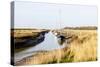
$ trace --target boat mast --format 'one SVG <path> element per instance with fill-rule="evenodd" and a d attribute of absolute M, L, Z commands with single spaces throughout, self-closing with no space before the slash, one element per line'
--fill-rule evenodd
<path fill-rule="evenodd" d="M 61 29 L 61 9 L 59 9 L 59 29 Z"/>

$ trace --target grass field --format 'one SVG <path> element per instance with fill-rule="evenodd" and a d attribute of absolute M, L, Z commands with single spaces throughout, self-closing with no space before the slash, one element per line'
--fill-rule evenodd
<path fill-rule="evenodd" d="M 19 38 L 24 37 L 31 36 L 35 37 L 36 36 L 41 32 L 45 31 L 49 31 L 50 30 L 42 29 L 30 29 L 18 28 L 19 29 L 15 28 L 17 29 L 11 29 L 11 36 L 15 38 Z"/>
<path fill-rule="evenodd" d="M 68 49 L 69 52 L 70 50 L 70 54 L 73 55 L 73 61 L 71 62 L 75 62 L 79 61 L 77 62 L 82 61 L 93 61 L 97 60 L 97 30 L 63 30 L 66 32 L 70 32 L 74 33 L 74 35 L 70 43 L 68 44 L 70 45 Z M 77 38 L 75 38 L 76 35 Z"/>
<path fill-rule="evenodd" d="M 63 29 L 61 30 L 53 30 L 56 31 L 58 34 L 58 32 L 66 37 L 70 36 L 70 39 L 66 39 L 67 43 L 65 42 L 64 41 L 64 45 L 66 45 L 64 48 L 50 51 L 46 51 L 45 53 L 45 51 L 39 52 L 35 55 L 34 55 L 24 58 L 21 60 L 15 63 L 17 64 L 14 65 L 19 65 L 34 64 L 45 64 L 56 63 L 60 63 L 75 62 L 79 62 L 92 61 L 96 61 L 97 59 L 97 29 L 91 29 L 93 30 L 89 29 L 88 30 L 84 29 L 86 30 L 82 29 L 81 30 L 79 29 L 74 30 L 72 29 Z"/>

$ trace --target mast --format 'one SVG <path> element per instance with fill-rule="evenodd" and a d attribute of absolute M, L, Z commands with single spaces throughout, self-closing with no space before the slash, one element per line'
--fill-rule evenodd
<path fill-rule="evenodd" d="M 59 29 L 61 29 L 61 9 L 59 9 Z"/>
<path fill-rule="evenodd" d="M 61 27 L 61 9 L 59 7 L 59 19 L 58 23 L 59 21 L 59 26 L 58 33 L 60 32 L 61 33 L 61 29 L 60 31 Z M 58 50 L 58 54 L 59 54 L 58 58 L 57 63 L 60 63 L 61 59 L 61 47 L 60 49 L 61 46 L 59 44 Z M 59 35 L 61 34 L 59 34 L 57 34 Z"/>

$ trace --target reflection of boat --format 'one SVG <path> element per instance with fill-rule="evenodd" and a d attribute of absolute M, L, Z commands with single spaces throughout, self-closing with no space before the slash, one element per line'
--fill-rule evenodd
<path fill-rule="evenodd" d="M 62 43 L 64 43 L 66 39 L 65 36 L 61 35 L 60 33 L 54 32 L 54 34 L 57 38 L 59 44 L 62 45 L 64 44 Z"/>
<path fill-rule="evenodd" d="M 22 48 L 30 46 L 34 46 L 42 42 L 42 40 L 43 42 L 45 38 L 45 34 L 48 32 L 40 32 L 38 36 L 36 37 L 29 36 L 25 37 L 18 38 L 14 38 L 14 42 L 15 48 Z M 10 39 L 13 40 L 13 37 Z M 12 43 L 13 43 L 13 42 L 12 41 Z"/>
<path fill-rule="evenodd" d="M 59 44 L 62 45 L 63 45 L 63 44 L 65 41 L 65 37 L 62 35 L 58 35 L 60 36 L 57 36 Z"/>

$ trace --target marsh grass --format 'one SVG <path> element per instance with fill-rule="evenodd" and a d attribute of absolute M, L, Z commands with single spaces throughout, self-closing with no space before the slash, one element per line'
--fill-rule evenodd
<path fill-rule="evenodd" d="M 96 61 L 97 59 L 97 30 L 72 30 L 64 29 L 62 34 L 67 37 L 66 34 L 66 33 L 73 34 L 75 34 L 72 36 L 77 36 L 77 38 L 72 37 L 72 38 L 69 43 L 64 44 L 66 45 L 70 45 L 65 47 L 64 48 L 50 51 L 46 52 L 42 52 L 37 54 L 38 55 L 32 55 L 34 56 L 24 58 L 21 60 L 17 62 L 16 61 L 16 65 L 20 65 L 33 64 L 46 64 L 57 63 L 57 62 L 59 59 L 59 63 L 74 62 L 81 62 L 92 61 Z M 61 56 L 59 56 L 59 50 L 60 50 L 61 54 Z M 59 58 L 60 58 L 61 58 L 60 61 Z"/>

